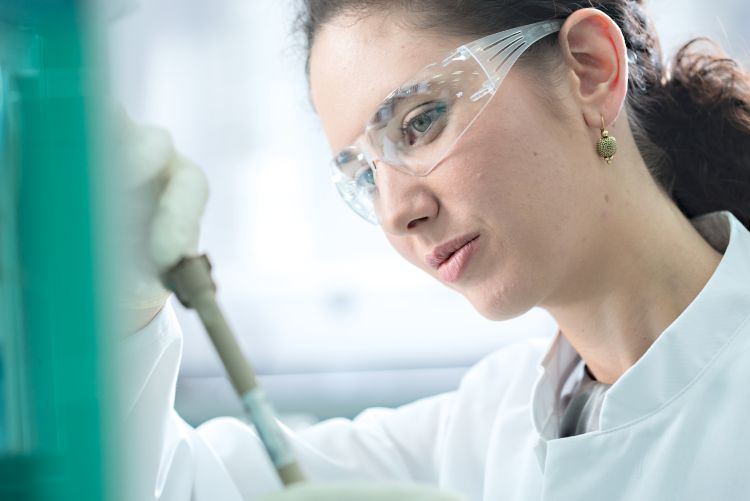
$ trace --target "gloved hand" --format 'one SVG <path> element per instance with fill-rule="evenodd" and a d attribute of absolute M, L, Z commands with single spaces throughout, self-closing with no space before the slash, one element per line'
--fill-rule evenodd
<path fill-rule="evenodd" d="M 296 484 L 280 492 L 261 498 L 261 501 L 401 501 L 463 501 L 464 498 L 456 494 L 440 490 L 436 488 L 423 485 L 398 482 L 358 482 L 320 483 L 306 482 L 304 483 Z"/>
<path fill-rule="evenodd" d="M 120 307 L 128 318 L 129 330 L 136 330 L 146 325 L 163 306 L 169 294 L 159 281 L 159 274 L 175 264 L 184 256 L 197 255 L 200 229 L 200 220 L 207 200 L 208 190 L 206 177 L 198 167 L 175 151 L 169 134 L 161 128 L 135 125 L 122 110 L 116 110 L 113 128 L 114 144 L 112 149 L 123 170 L 123 182 L 125 189 L 119 246 L 120 258 L 126 262 L 122 279 L 123 293 L 119 299 Z"/>

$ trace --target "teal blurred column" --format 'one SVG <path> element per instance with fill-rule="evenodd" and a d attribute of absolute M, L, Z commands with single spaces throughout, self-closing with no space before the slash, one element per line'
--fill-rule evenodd
<path fill-rule="evenodd" d="M 107 342 L 113 335 L 109 318 L 106 243 L 109 208 L 103 205 L 105 180 L 93 153 L 101 138 L 97 136 L 98 69 L 93 62 L 93 43 L 81 4 L 65 1 L 5 0 L 0 3 L 0 500 L 104 500 L 114 484 L 112 461 L 113 442 L 109 420 L 113 384 Z"/>

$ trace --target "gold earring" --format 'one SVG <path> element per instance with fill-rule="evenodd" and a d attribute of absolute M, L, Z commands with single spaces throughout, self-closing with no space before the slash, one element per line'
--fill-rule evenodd
<path fill-rule="evenodd" d="M 599 156 L 603 157 L 608 164 L 611 164 L 611 161 L 617 150 L 617 146 L 616 139 L 612 136 L 610 136 L 608 131 L 605 129 L 603 116 L 600 115 L 602 123 L 601 132 L 601 137 L 597 143 L 597 151 Z"/>

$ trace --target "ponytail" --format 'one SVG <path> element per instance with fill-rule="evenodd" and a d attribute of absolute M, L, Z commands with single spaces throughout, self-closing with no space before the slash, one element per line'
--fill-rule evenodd
<path fill-rule="evenodd" d="M 644 91 L 631 86 L 628 104 L 637 145 L 654 178 L 688 218 L 719 210 L 730 210 L 746 227 L 750 228 L 750 76 L 739 67 L 736 62 L 720 53 L 719 48 L 706 39 L 694 39 L 680 48 L 668 68 Z"/>

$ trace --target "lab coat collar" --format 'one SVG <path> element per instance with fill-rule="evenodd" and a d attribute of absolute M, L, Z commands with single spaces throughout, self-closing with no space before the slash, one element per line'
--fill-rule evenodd
<path fill-rule="evenodd" d="M 690 384 L 750 318 L 750 232 L 728 211 L 709 213 L 690 222 L 723 257 L 710 279 L 698 295 L 678 317 L 663 332 L 636 363 L 631 367 L 610 387 L 603 401 L 600 420 L 600 430 L 604 431 L 628 423 L 657 411 L 667 402 L 686 389 Z M 532 392 L 532 420 L 540 439 L 536 451 L 543 457 L 547 441 L 558 437 L 560 413 L 558 409 L 560 390 L 581 359 L 580 356 L 558 329 L 537 368 L 539 375 Z"/>

